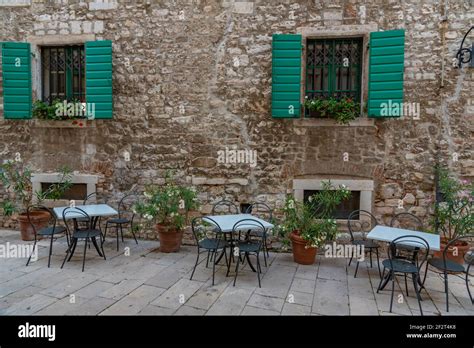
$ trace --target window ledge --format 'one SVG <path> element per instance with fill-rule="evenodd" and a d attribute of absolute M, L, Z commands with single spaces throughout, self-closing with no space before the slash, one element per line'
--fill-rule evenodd
<path fill-rule="evenodd" d="M 294 120 L 296 126 L 309 127 L 375 127 L 375 121 L 373 118 L 361 117 L 347 124 L 338 124 L 335 120 L 331 119 L 313 118 L 303 118 Z"/>
<path fill-rule="evenodd" d="M 96 128 L 96 123 L 92 121 L 88 120 L 77 119 L 69 120 L 52 120 L 32 119 L 32 127 L 39 128 Z"/>

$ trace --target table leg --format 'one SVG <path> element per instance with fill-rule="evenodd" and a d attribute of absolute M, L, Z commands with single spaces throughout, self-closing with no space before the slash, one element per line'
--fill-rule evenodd
<path fill-rule="evenodd" d="M 246 258 L 249 265 L 253 272 L 256 272 L 256 270 L 254 266 L 253 265 L 250 260 L 249 255 L 247 252 L 245 255 L 245 259 Z"/>
<path fill-rule="evenodd" d="M 99 255 L 99 256 L 103 257 L 103 255 L 100 250 L 97 243 L 95 236 L 94 238 L 91 238 L 93 244 L 97 251 Z"/>

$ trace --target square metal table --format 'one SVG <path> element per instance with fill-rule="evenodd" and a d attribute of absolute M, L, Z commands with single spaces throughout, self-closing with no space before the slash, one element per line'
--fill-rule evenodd
<path fill-rule="evenodd" d="M 366 238 L 370 239 L 377 240 L 390 243 L 394 240 L 399 237 L 412 235 L 420 237 L 426 240 L 430 249 L 430 250 L 439 251 L 440 249 L 440 235 L 428 233 L 392 227 L 387 226 L 377 225 L 370 231 Z M 411 244 L 414 246 L 421 247 L 419 244 Z M 409 241 L 402 243 L 405 244 L 410 245 Z"/>
<path fill-rule="evenodd" d="M 214 224 L 214 222 L 218 224 L 224 236 L 230 234 L 233 230 L 235 224 L 241 220 L 246 219 L 250 219 L 255 220 L 261 223 L 266 231 L 274 227 L 274 225 L 268 222 L 253 215 L 249 214 L 229 214 L 227 215 L 216 215 L 203 217 L 204 220 Z M 246 257 L 248 263 L 253 272 L 257 272 L 255 268 L 251 262 L 248 253 Z M 221 259 L 225 252 L 225 248 L 223 252 L 220 256 L 216 262 L 217 264 Z M 238 225 L 243 229 L 246 225 Z M 232 240 L 231 245 L 230 251 L 232 254 Z M 251 229 L 253 225 L 249 225 L 249 229 Z M 230 261 L 227 269 L 229 270 L 230 266 Z M 231 261 L 231 255 L 229 255 L 230 259 Z M 208 220 L 205 218 L 209 218 Z"/>

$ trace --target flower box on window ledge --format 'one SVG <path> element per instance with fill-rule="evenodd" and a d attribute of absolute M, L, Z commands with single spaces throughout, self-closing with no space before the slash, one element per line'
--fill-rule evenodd
<path fill-rule="evenodd" d="M 339 99 L 334 97 L 309 99 L 305 96 L 305 101 L 303 105 L 306 117 L 313 118 L 328 118 L 333 119 L 340 124 L 348 124 L 352 121 L 356 120 L 360 115 L 360 104 L 351 98 L 345 97 Z"/>
<path fill-rule="evenodd" d="M 94 125 L 93 121 L 95 112 L 94 108 L 83 102 L 77 100 L 70 102 L 66 100 L 62 101 L 58 99 L 52 102 L 51 105 L 45 102 L 38 100 L 33 105 L 32 115 L 35 120 L 35 125 L 38 127 L 51 128 L 81 128 L 90 127 Z"/>

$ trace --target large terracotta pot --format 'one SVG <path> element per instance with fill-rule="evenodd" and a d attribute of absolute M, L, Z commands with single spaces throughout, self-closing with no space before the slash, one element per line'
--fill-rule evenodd
<path fill-rule="evenodd" d="M 464 264 L 464 255 L 468 252 L 470 248 L 469 244 L 465 241 L 459 241 L 458 243 L 452 244 L 449 248 L 446 253 L 446 257 L 447 259 L 462 265 Z M 440 237 L 440 251 L 434 251 L 434 257 L 442 259 L 443 257 L 443 252 L 449 242 L 449 240 L 445 237 Z"/>
<path fill-rule="evenodd" d="M 294 261 L 299 264 L 310 265 L 314 263 L 316 258 L 317 248 L 313 247 L 306 247 L 307 243 L 304 239 L 299 236 L 298 232 L 295 231 L 290 234 L 290 239 L 292 242 L 292 246 Z"/>
<path fill-rule="evenodd" d="M 35 239 L 34 230 L 30 223 L 26 214 L 19 214 L 17 218 L 19 222 L 21 235 L 21 239 L 24 241 L 31 241 Z M 45 211 L 30 211 L 30 218 L 35 227 L 36 231 L 38 231 L 42 228 L 47 226 L 50 218 L 50 214 Z M 43 237 L 38 236 L 38 239 L 41 239 Z"/>
<path fill-rule="evenodd" d="M 165 225 L 157 224 L 156 227 L 158 232 L 160 243 L 160 251 L 166 253 L 176 252 L 179 251 L 182 242 L 183 234 L 183 230 L 178 230 L 175 228 Z"/>

